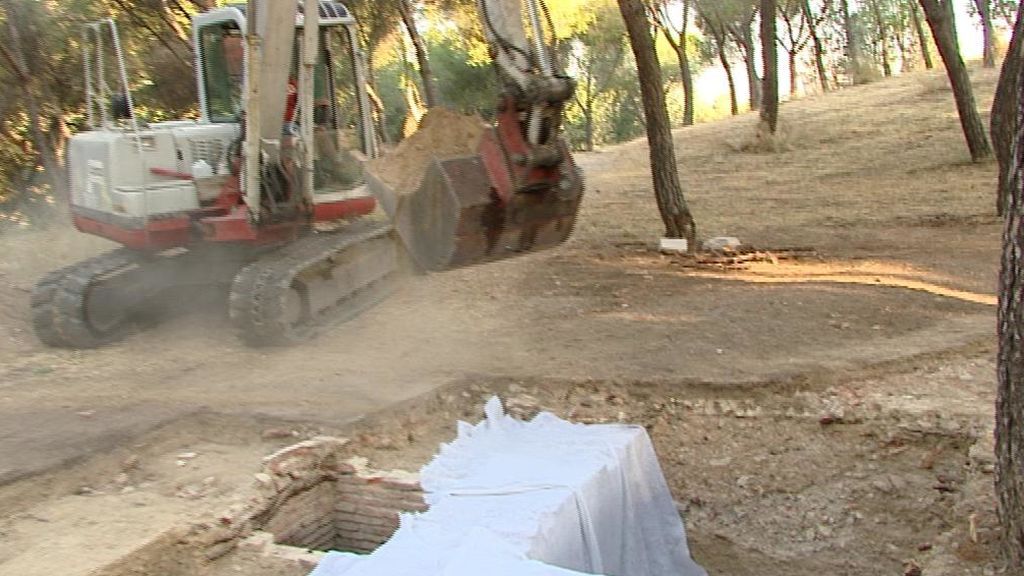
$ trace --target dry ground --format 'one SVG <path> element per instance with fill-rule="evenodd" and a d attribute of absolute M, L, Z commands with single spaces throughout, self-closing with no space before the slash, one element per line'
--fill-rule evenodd
<path fill-rule="evenodd" d="M 685 189 L 703 238 L 727 233 L 762 248 L 811 247 L 819 257 L 740 270 L 696 269 L 649 249 L 660 233 L 642 141 L 579 156 L 589 186 L 577 232 L 568 245 L 545 254 L 415 280 L 381 306 L 307 345 L 283 350 L 249 350 L 235 343 L 223 317 L 222 296 L 182 295 L 176 318 L 114 346 L 84 353 L 41 348 L 28 329 L 28 290 L 41 273 L 104 247 L 61 226 L 0 236 L 0 483 L 0 574 L 84 574 L 173 524 L 231 503 L 257 466 L 258 455 L 287 440 L 261 433 L 270 428 L 296 429 L 296 435 L 371 429 L 357 447 L 389 465 L 417 466 L 449 432 L 454 415 L 472 416 L 482 395 L 504 389 L 530 410 L 541 405 L 576 419 L 640 421 L 648 425 L 687 521 L 696 556 L 715 574 L 900 574 L 915 563 L 929 574 L 993 574 L 990 453 L 995 274 L 1000 230 L 994 214 L 994 164 L 969 165 L 951 96 L 939 75 L 922 73 L 786 104 L 781 111 L 789 149 L 772 155 L 739 152 L 757 120 L 749 115 L 675 132 Z M 429 411 L 412 399 L 444 385 L 452 407 Z M 414 403 L 351 430 L 346 424 L 401 401 Z M 977 71 L 978 100 L 988 106 L 995 75 Z"/>

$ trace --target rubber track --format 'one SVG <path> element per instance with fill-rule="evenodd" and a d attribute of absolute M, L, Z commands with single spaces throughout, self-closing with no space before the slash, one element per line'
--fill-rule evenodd
<path fill-rule="evenodd" d="M 126 249 L 117 249 L 49 273 L 36 283 L 31 296 L 31 304 L 33 328 L 38 338 L 45 344 L 56 347 L 75 348 L 94 348 L 122 338 L 128 326 L 126 322 L 104 332 L 100 332 L 89 325 L 85 309 L 85 301 L 89 287 L 97 277 L 112 273 L 135 263 L 134 253 Z"/>
<path fill-rule="evenodd" d="M 393 230 L 390 224 L 364 222 L 340 232 L 319 234 L 309 236 L 270 254 L 251 264 L 237 274 L 232 284 L 229 299 L 229 316 L 238 337 L 247 344 L 254 346 L 274 346 L 300 342 L 313 337 L 327 328 L 354 317 L 380 301 L 391 292 L 395 271 L 360 287 L 352 293 L 339 295 L 334 305 L 313 314 L 306 322 L 297 326 L 290 325 L 284 316 L 287 299 L 295 278 L 309 267 L 320 265 L 347 250 L 372 241 L 397 241 L 387 239 Z"/>

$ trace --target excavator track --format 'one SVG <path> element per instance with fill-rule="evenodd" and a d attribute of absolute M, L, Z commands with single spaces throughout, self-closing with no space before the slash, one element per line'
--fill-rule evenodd
<path fill-rule="evenodd" d="M 229 297 L 229 316 L 239 338 L 251 346 L 284 345 L 307 340 L 327 328 L 354 317 L 376 304 L 390 294 L 402 269 L 400 245 L 390 224 L 375 222 L 358 222 L 338 232 L 313 234 L 265 256 L 245 267 L 234 278 Z"/>
<path fill-rule="evenodd" d="M 32 321 L 35 332 L 41 341 L 50 346 L 70 348 L 94 348 L 122 338 L 130 326 L 132 307 L 119 290 L 106 288 L 123 283 L 118 280 L 133 270 L 139 268 L 136 255 L 128 249 L 118 249 L 49 273 L 36 284 L 31 295 Z"/>

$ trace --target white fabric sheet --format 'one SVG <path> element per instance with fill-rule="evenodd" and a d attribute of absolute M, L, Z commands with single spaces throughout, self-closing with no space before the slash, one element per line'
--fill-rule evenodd
<path fill-rule="evenodd" d="M 476 426 L 460 423 L 458 434 L 420 473 L 429 509 L 426 513 L 402 516 L 398 532 L 374 553 L 354 561 L 338 559 L 338 569 L 326 567 L 333 557 L 329 554 L 311 576 L 377 576 L 399 574 L 470 576 L 601 574 L 612 576 L 706 576 L 706 572 L 690 558 L 683 526 L 645 430 L 637 426 L 572 424 L 545 412 L 526 423 L 505 415 L 496 397 L 486 407 L 486 419 Z"/>

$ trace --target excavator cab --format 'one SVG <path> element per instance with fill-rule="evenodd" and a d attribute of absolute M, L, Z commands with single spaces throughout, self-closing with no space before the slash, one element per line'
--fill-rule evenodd
<path fill-rule="evenodd" d="M 268 190 L 263 186 L 262 209 L 272 211 L 278 206 L 272 201 L 287 197 L 302 198 L 311 203 L 330 196 L 359 189 L 363 184 L 362 163 L 377 155 L 377 144 L 369 109 L 364 66 L 356 49 L 358 39 L 354 20 L 342 4 L 320 1 L 317 25 L 316 59 L 310 84 L 313 94 L 309 100 L 300 97 L 304 88 L 301 84 L 304 18 L 300 11 L 291 37 L 284 42 L 286 50 L 261 46 L 262 57 L 276 62 L 264 62 L 264 68 L 273 66 L 274 85 L 259 85 L 259 94 L 286 94 L 282 102 L 280 96 L 270 110 L 281 110 L 280 135 L 276 143 L 276 160 L 285 172 L 278 185 L 301 190 L 300 194 L 285 194 L 280 190 Z M 198 54 L 196 71 L 202 121 L 244 123 L 247 115 L 247 57 L 250 50 L 246 43 L 247 5 L 231 5 L 194 17 L 194 36 Z M 314 155 L 312 190 L 302 190 L 303 179 L 299 177 L 306 153 Z M 264 137 L 275 129 L 273 118 L 260 118 Z M 312 142 L 302 142 L 304 120 L 311 123 Z M 312 114 L 304 117 L 301 112 L 302 103 L 311 106 Z M 254 82 L 265 81 L 264 74 L 258 74 Z"/>

